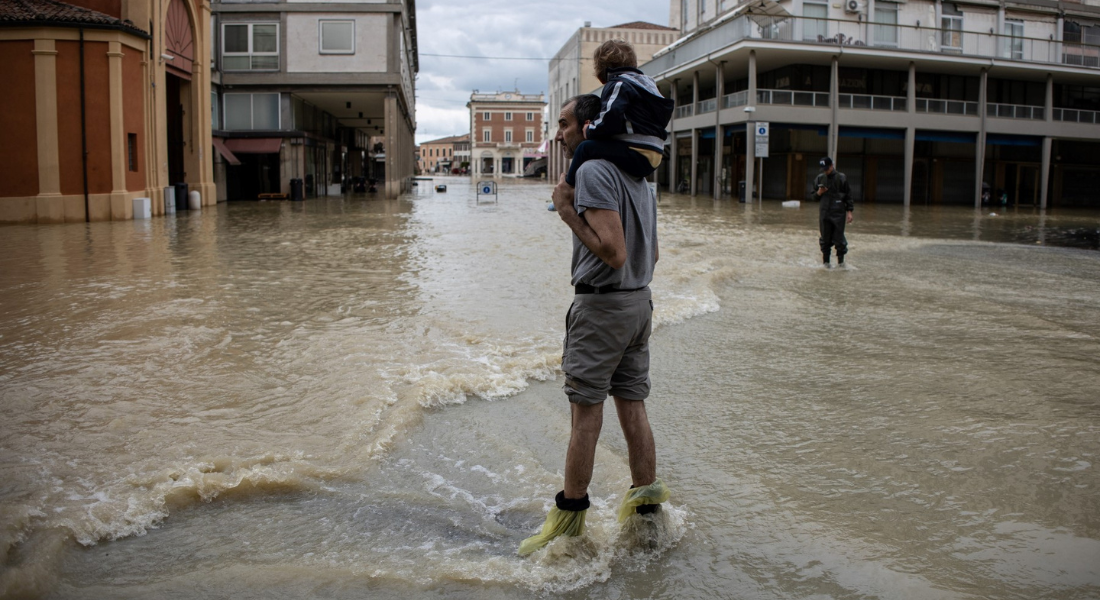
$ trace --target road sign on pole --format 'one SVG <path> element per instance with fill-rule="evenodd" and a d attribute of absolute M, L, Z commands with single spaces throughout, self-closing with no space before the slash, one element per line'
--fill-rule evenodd
<path fill-rule="evenodd" d="M 494 202 L 497 201 L 497 187 L 495 182 L 491 181 L 482 181 L 477 184 L 476 202 L 480 202 L 481 196 L 493 196 Z"/>
<path fill-rule="evenodd" d="M 770 122 L 757 122 L 755 126 L 755 156 L 759 158 L 768 158 Z"/>

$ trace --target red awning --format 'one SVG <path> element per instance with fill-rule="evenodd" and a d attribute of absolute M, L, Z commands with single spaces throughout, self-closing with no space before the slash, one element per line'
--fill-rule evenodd
<path fill-rule="evenodd" d="M 212 138 L 213 146 L 224 159 L 231 165 L 241 165 L 240 161 L 226 145 L 224 141 L 220 138 L 215 137 Z"/>
<path fill-rule="evenodd" d="M 282 142 L 282 138 L 238 138 L 226 140 L 225 144 L 233 153 L 260 154 L 279 153 Z"/>

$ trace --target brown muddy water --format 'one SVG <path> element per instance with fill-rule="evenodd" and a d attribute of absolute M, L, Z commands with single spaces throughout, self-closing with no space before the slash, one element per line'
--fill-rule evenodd
<path fill-rule="evenodd" d="M 658 449 L 658 471 L 674 493 L 659 522 L 616 524 L 613 510 L 629 484 L 624 440 L 610 417 L 598 450 L 587 538 L 559 541 L 526 560 L 514 555 L 520 540 L 537 530 L 561 482 L 569 419 L 558 370 L 565 312 L 569 304 L 569 232 L 547 208 L 549 185 L 505 180 L 497 202 L 478 202 L 468 179 L 452 178 L 443 194 L 427 184 L 399 200 L 331 199 L 294 203 L 240 203 L 148 221 L 0 228 L 0 598 L 709 598 L 766 599 L 945 598 L 1096 599 L 1100 592 L 1100 254 L 1094 249 L 1100 214 L 875 206 L 858 207 L 847 269 L 824 270 L 818 263 L 815 205 L 794 209 L 664 195 L 660 203 L 661 258 L 654 283 L 653 394 L 648 404 Z"/>

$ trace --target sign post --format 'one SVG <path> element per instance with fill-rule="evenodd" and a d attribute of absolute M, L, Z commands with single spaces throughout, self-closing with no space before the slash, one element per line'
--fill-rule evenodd
<path fill-rule="evenodd" d="M 755 126 L 755 154 L 759 160 L 759 166 L 757 179 L 758 183 L 758 198 L 762 204 L 763 194 L 763 185 L 764 181 L 763 172 L 763 159 L 769 157 L 769 146 L 770 122 L 757 122 Z"/>
<path fill-rule="evenodd" d="M 497 200 L 497 191 L 496 182 L 492 181 L 482 181 L 477 183 L 477 202 L 480 202 L 480 197 L 483 195 L 489 196 L 489 195 L 493 196 L 495 203 Z"/>

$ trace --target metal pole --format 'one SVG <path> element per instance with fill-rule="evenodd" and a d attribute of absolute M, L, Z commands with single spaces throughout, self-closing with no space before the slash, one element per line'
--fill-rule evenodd
<path fill-rule="evenodd" d="M 763 199 L 763 157 L 759 157 L 759 176 L 757 185 L 758 187 L 758 198 L 761 204 Z"/>

